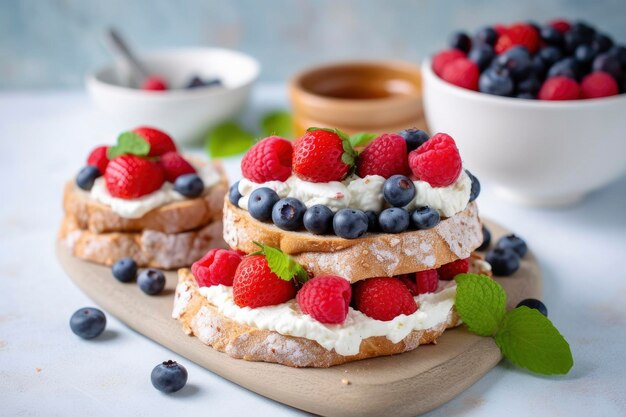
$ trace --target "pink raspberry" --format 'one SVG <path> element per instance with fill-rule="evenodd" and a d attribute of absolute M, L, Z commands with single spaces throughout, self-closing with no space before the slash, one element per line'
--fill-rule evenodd
<path fill-rule="evenodd" d="M 413 174 L 419 179 L 427 182 L 434 187 L 444 187 L 453 184 L 461 173 L 462 165 L 462 161 L 457 147 L 452 137 L 444 133 L 437 133 L 415 150 L 409 154 L 409 165 Z"/>
<path fill-rule="evenodd" d="M 355 284 L 354 293 L 354 300 L 356 308 L 364 314 L 374 319 L 384 321 L 389 321 L 401 314 L 409 315 L 415 312 L 418 307 L 408 288 L 398 278 L 381 277 L 365 279 Z"/>
<path fill-rule="evenodd" d="M 580 98 L 580 89 L 578 83 L 574 80 L 568 77 L 562 76 L 556 76 L 548 79 L 542 85 L 538 94 L 538 98 L 541 100 L 550 100 L 554 101 L 563 100 L 576 100 Z"/>
<path fill-rule="evenodd" d="M 416 272 L 416 279 L 417 293 L 420 294 L 435 292 L 437 290 L 439 282 L 439 277 L 438 273 L 436 269 L 430 269 L 432 270 L 427 270 Z"/>
<path fill-rule="evenodd" d="M 247 179 L 257 183 L 262 183 L 275 180 L 280 181 L 284 181 L 291 176 L 292 170 L 292 166 L 293 148 L 291 142 L 278 136 L 270 136 L 255 144 L 244 156 L 241 163 L 241 168 L 243 176 Z"/>
<path fill-rule="evenodd" d="M 476 91 L 478 91 L 478 85 L 480 74 L 480 70 L 476 63 L 466 58 L 459 58 L 445 66 L 441 75 L 441 78 L 450 83 L 460 87 Z"/>
<path fill-rule="evenodd" d="M 191 270 L 199 287 L 218 285 L 220 284 L 228 286 L 232 286 L 235 272 L 243 257 L 240 253 L 231 250 L 219 249 L 212 249 L 203 257 L 191 265 Z"/>
<path fill-rule="evenodd" d="M 580 89 L 581 89 L 581 96 L 583 99 L 598 98 L 616 95 L 619 93 L 618 85 L 614 78 L 608 73 L 600 71 L 596 71 L 586 76 L 582 81 Z"/>
<path fill-rule="evenodd" d="M 338 276 L 326 275 L 313 278 L 306 282 L 296 295 L 296 299 L 303 313 L 308 314 L 313 318 L 318 321 L 325 324 L 340 324 L 344 322 L 347 316 L 352 293 L 352 288 L 347 280 Z"/>
<path fill-rule="evenodd" d="M 469 271 L 469 258 L 464 259 L 459 259 L 450 263 L 440 266 L 438 270 L 439 279 L 444 280 L 452 280 L 456 275 L 466 273 Z"/>
<path fill-rule="evenodd" d="M 444 69 L 448 64 L 460 58 L 465 58 L 466 56 L 461 50 L 455 49 L 449 49 L 438 52 L 433 58 L 432 66 L 434 73 L 441 77 Z"/>

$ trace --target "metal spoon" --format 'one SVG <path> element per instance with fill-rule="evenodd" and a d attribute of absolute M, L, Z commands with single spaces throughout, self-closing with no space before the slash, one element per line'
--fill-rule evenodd
<path fill-rule="evenodd" d="M 142 63 L 137 58 L 118 32 L 115 29 L 111 28 L 106 33 L 106 40 L 109 47 L 114 53 L 122 57 L 125 62 L 138 77 L 141 85 L 141 82 L 150 76 L 150 74 Z"/>

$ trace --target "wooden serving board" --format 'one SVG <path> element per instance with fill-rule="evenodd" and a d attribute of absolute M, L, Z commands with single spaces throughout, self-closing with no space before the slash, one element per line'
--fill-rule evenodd
<path fill-rule="evenodd" d="M 177 280 L 176 272 L 168 272 L 166 290 L 159 296 L 148 296 L 141 292 L 137 285 L 120 283 L 111 274 L 110 268 L 83 261 L 71 256 L 61 244 L 57 244 L 57 256 L 65 271 L 75 283 L 100 306 L 138 332 L 211 371 L 254 392 L 280 402 L 315 414 L 335 416 L 414 416 L 428 411 L 450 400 L 473 384 L 500 361 L 501 355 L 493 340 L 470 334 L 463 326 L 446 331 L 435 345 L 421 346 L 413 351 L 393 356 L 368 359 L 326 369 L 303 368 L 297 369 L 275 364 L 252 362 L 234 359 L 203 344 L 196 338 L 185 335 L 177 321 L 171 318 L 174 291 Z M 522 299 L 530 297 L 539 298 L 541 291 L 541 276 L 535 257 L 529 252 L 523 260 L 520 269 L 511 277 L 497 279 L 507 290 L 509 308 L 513 307 Z M 509 231 L 496 224 L 486 221 L 495 239 Z"/>

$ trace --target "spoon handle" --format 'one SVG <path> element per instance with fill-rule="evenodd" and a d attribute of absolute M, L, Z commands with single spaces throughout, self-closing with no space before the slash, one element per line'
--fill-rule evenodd
<path fill-rule="evenodd" d="M 111 28 L 107 32 L 107 38 L 110 48 L 121 56 L 132 69 L 143 79 L 147 78 L 150 75 L 143 65 L 136 57 L 118 32 L 115 29 Z"/>

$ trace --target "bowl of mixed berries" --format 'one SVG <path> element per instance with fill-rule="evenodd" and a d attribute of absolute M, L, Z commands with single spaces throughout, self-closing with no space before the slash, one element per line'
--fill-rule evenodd
<path fill-rule="evenodd" d="M 432 130 L 447 132 L 454 136 L 467 161 L 486 182 L 491 182 L 501 193 L 518 201 L 535 205 L 566 205 L 580 200 L 589 192 L 605 185 L 626 172 L 626 143 L 623 139 L 626 121 L 626 47 L 586 22 L 571 22 L 559 19 L 541 25 L 533 23 L 498 24 L 480 29 L 472 35 L 462 32 L 452 33 L 448 46 L 423 62 L 424 106 L 427 122 Z"/>

